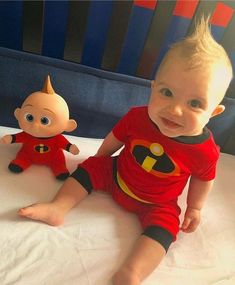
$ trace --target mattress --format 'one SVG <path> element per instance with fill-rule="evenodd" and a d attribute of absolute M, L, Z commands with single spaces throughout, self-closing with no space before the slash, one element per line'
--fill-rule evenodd
<path fill-rule="evenodd" d="M 11 145 L 0 145 L 0 177 L 1 181 L 0 192 L 1 201 L 0 214 L 0 253 L 1 258 L 0 267 L 0 285 L 9 285 L 112 285 L 111 277 L 122 263 L 133 245 L 141 233 L 141 228 L 135 215 L 128 213 L 115 204 L 110 196 L 101 192 L 91 194 L 77 206 L 66 216 L 64 225 L 58 227 L 54 227 L 35 221 L 22 218 L 17 215 L 17 209 L 39 201 L 48 201 L 55 195 L 62 183 L 55 179 L 50 169 L 44 166 L 33 165 L 21 174 L 10 173 L 7 167 L 9 163 L 15 156 L 20 147 L 19 143 Z M 202 221 L 196 232 L 191 234 L 179 233 L 177 241 L 171 246 L 167 255 L 159 267 L 144 281 L 142 285 L 180 285 L 184 284 L 197 285 L 235 285 L 235 178 L 234 174 L 235 164 L 235 156 L 222 153 L 218 164 L 216 181 L 213 189 L 202 212 Z M 103 139 L 96 139 L 67 136 L 70 141 L 78 146 L 81 154 L 74 156 L 69 153 L 65 152 L 67 165 L 71 172 L 75 169 L 77 164 L 89 156 L 95 154 Z M 0 127 L 0 135 L 17 133 L 19 130 L 11 128 Z M 185 209 L 185 201 L 187 190 L 187 186 L 179 202 L 183 210 Z"/>

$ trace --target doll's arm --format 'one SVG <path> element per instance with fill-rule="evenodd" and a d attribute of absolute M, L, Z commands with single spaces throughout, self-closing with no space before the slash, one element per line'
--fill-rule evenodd
<path fill-rule="evenodd" d="M 123 142 L 120 141 L 114 136 L 112 130 L 106 137 L 103 142 L 99 149 L 98 150 L 96 156 L 107 156 L 111 155 L 121 148 L 123 146 Z"/>
<path fill-rule="evenodd" d="M 191 177 L 189 185 L 188 193 L 187 198 L 187 208 L 185 213 L 183 222 L 181 228 L 183 231 L 189 233 L 195 231 L 198 226 L 200 222 L 201 210 L 209 193 L 212 188 L 214 181 L 215 180 L 206 181 L 200 180 L 194 177 Z"/>
<path fill-rule="evenodd" d="M 6 135 L 4 136 L 0 139 L 0 143 L 4 144 L 21 143 L 27 142 L 30 138 L 30 136 L 24 132 L 20 132 L 20 133 L 10 135 Z"/>
<path fill-rule="evenodd" d="M 4 136 L 0 139 L 0 143 L 3 144 L 11 144 L 12 142 L 12 137 L 13 139 L 12 135 L 6 135 Z"/>
<path fill-rule="evenodd" d="M 78 148 L 75 144 L 71 144 L 66 137 L 61 134 L 54 137 L 54 141 L 57 146 L 58 149 L 63 149 L 67 151 L 68 152 L 72 153 L 73 155 L 77 155 L 79 153 L 79 149 Z"/>
<path fill-rule="evenodd" d="M 69 152 L 75 155 L 79 154 L 79 152 L 80 152 L 78 148 L 75 144 L 71 144 L 69 148 Z"/>

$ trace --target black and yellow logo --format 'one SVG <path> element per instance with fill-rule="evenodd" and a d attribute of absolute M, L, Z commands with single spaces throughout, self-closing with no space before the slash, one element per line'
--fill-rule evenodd
<path fill-rule="evenodd" d="M 46 153 L 50 151 L 50 149 L 47 145 L 41 144 L 34 146 L 34 150 L 39 153 L 44 154 L 42 153 Z"/>
<path fill-rule="evenodd" d="M 164 152 L 164 149 L 160 143 L 154 143 L 139 139 L 137 139 L 132 141 L 131 146 L 131 151 L 137 162 L 144 170 L 154 175 L 162 178 L 172 176 L 179 176 L 180 172 L 179 166 L 175 163 L 173 159 Z"/>

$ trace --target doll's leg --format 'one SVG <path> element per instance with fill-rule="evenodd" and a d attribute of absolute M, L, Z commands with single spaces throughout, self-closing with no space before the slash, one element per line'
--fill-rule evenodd
<path fill-rule="evenodd" d="M 67 168 L 66 167 L 66 163 L 64 155 L 62 150 L 59 150 L 49 164 L 55 176 L 58 180 L 64 180 L 69 177 L 70 174 Z"/>
<path fill-rule="evenodd" d="M 26 156 L 23 152 L 19 151 L 15 159 L 11 161 L 12 162 L 8 165 L 8 169 L 13 172 L 15 173 L 19 173 L 22 172 L 32 164 L 31 162 Z"/>

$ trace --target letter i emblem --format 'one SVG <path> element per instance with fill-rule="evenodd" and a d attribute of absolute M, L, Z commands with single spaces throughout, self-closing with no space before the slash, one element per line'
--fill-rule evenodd
<path fill-rule="evenodd" d="M 155 164 L 157 163 L 157 159 L 153 157 L 147 155 L 142 164 L 142 167 L 148 172 L 150 172 Z M 161 145 L 157 143 L 154 143 L 150 145 L 150 149 L 151 153 L 155 156 L 162 156 L 164 154 L 164 150 L 162 146 Z"/>

